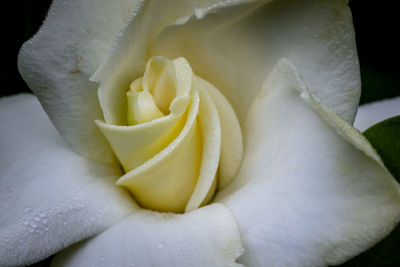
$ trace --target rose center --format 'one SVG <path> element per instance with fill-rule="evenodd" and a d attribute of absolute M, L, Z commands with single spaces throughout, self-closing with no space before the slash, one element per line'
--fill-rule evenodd
<path fill-rule="evenodd" d="M 124 169 L 126 173 L 115 183 L 128 189 L 134 197 L 143 207 L 159 211 L 178 212 L 190 211 L 208 203 L 212 198 L 218 187 L 226 186 L 233 178 L 240 164 L 242 149 L 242 142 L 239 124 L 231 106 L 218 90 L 209 83 L 193 74 L 192 70 L 188 62 L 183 58 L 171 60 L 161 57 L 153 57 L 148 62 L 143 76 L 134 80 L 130 85 L 126 94 L 127 100 L 127 126 L 112 125 L 102 122 L 96 122 L 110 144 Z M 237 152 L 240 156 L 230 156 L 224 151 Z M 224 138 L 231 141 L 223 142 Z M 227 158 L 231 158 L 229 164 Z"/>

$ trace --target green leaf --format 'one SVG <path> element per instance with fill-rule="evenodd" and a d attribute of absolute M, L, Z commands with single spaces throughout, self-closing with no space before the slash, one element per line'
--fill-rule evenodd
<path fill-rule="evenodd" d="M 374 125 L 366 130 L 363 134 L 370 142 L 377 151 L 381 157 L 385 164 L 388 169 L 399 182 L 400 178 L 400 115 L 392 118 L 388 119 Z"/>
<path fill-rule="evenodd" d="M 363 133 L 381 157 L 385 165 L 399 183 L 400 181 L 400 116 L 397 116 L 378 123 L 369 128 Z M 400 224 L 392 232 L 392 233 L 372 248 L 343 264 L 342 267 L 378 267 L 400 266 Z"/>

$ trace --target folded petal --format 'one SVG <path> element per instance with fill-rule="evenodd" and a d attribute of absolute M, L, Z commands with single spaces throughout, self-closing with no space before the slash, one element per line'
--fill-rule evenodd
<path fill-rule="evenodd" d="M 394 116 L 400 115 L 400 97 L 395 97 L 397 98 L 388 99 L 365 104 L 359 107 L 356 118 L 354 122 L 354 127 L 362 131 L 379 122 Z"/>
<path fill-rule="evenodd" d="M 203 204 L 208 204 L 208 203 L 214 195 L 216 189 L 217 179 L 217 170 L 219 167 L 219 162 L 221 146 L 221 126 L 218 111 L 207 89 L 203 88 L 201 82 L 195 79 L 195 83 L 200 96 L 200 105 L 197 120 L 200 128 L 202 148 L 201 153 L 201 162 L 196 185 L 185 208 L 185 212 L 192 211 L 198 208 Z"/>
<path fill-rule="evenodd" d="M 215 5 L 206 10 L 194 11 L 191 16 L 183 17 L 170 26 L 165 28 L 154 42 L 150 55 L 160 55 L 170 58 L 184 56 L 190 63 L 195 74 L 210 82 L 223 93 L 234 107 L 242 123 L 245 118 L 249 107 L 265 79 L 265 73 L 269 73 L 278 60 L 283 57 L 289 58 L 300 70 L 308 87 L 318 94 L 323 103 L 350 123 L 355 116 L 360 94 L 360 80 L 354 33 L 351 14 L 346 0 L 310 0 L 302 1 L 280 0 L 278 1 L 263 1 L 259 3 L 248 3 L 252 1 L 221 1 L 220 5 Z"/>
<path fill-rule="evenodd" d="M 89 78 L 99 66 L 115 38 L 137 5 L 138 0 L 121 0 L 115 1 L 99 0 L 74 0 L 68 1 L 54 0 L 43 25 L 35 36 L 24 44 L 19 54 L 18 63 L 19 69 L 24 79 L 39 99 L 56 128 L 71 146 L 82 155 L 104 162 L 112 162 L 113 158 L 110 148 L 94 123 L 94 119 L 103 119 L 98 101 L 97 92 L 98 84 L 89 81 Z"/>
<path fill-rule="evenodd" d="M 71 244 L 103 231 L 129 214 L 134 210 L 134 203 L 126 191 L 114 185 L 115 180 L 121 175 L 120 170 L 109 166 L 85 159 L 70 150 L 51 124 L 36 98 L 31 95 L 19 95 L 0 99 L 0 120 L 1 124 L 0 141 L 0 168 L 1 172 L 0 189 L 0 266 L 26 265 L 40 260 L 49 256 Z"/>
<path fill-rule="evenodd" d="M 243 140 L 240 125 L 236 115 L 231 105 L 219 91 L 219 90 L 209 83 L 201 78 L 197 77 L 197 81 L 200 85 L 202 87 L 207 90 L 217 109 L 221 128 L 221 145 L 220 158 L 218 170 L 218 188 L 221 189 L 225 187 L 234 180 L 242 162 L 243 154 Z"/>
<path fill-rule="evenodd" d="M 222 202 L 232 211 L 238 222 L 246 249 L 245 253 L 239 260 L 249 266 L 261 266 L 267 262 L 271 266 L 322 266 L 339 264 L 373 245 L 390 232 L 400 219 L 400 187 L 385 168 L 376 152 L 364 137 L 349 124 L 319 102 L 316 98 L 306 87 L 292 63 L 283 58 L 270 74 L 252 105 L 244 128 L 245 154 L 242 167 L 236 180 L 218 195 L 217 202 Z"/>
<path fill-rule="evenodd" d="M 197 117 L 199 106 L 199 96 L 197 91 L 194 91 L 190 108 L 188 112 L 186 121 L 182 130 L 176 138 L 157 154 L 141 165 L 123 175 L 117 182 L 117 184 L 127 187 L 144 207 L 156 210 L 162 211 L 183 212 L 186 204 L 196 184 L 196 179 L 200 166 L 201 150 L 201 134 L 197 125 Z"/>
<path fill-rule="evenodd" d="M 53 266 L 175 266 L 241 266 L 234 262 L 243 252 L 238 228 L 232 214 L 223 205 L 213 204 L 182 215 L 152 212 L 145 210 L 139 210 L 130 216 L 106 231 L 93 238 L 71 247 L 57 254 L 53 262 Z"/>

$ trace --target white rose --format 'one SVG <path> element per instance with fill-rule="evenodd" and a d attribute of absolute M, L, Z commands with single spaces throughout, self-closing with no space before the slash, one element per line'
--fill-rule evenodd
<path fill-rule="evenodd" d="M 327 0 L 291 1 L 206 1 L 54 0 L 45 22 L 37 34 L 22 47 L 19 58 L 19 68 L 24 78 L 35 93 L 63 140 L 51 125 L 33 96 L 23 95 L 0 99 L 1 140 L 0 221 L 0 266 L 31 264 L 62 250 L 54 259 L 54 266 L 228 266 L 240 263 L 250 266 L 321 266 L 338 264 L 370 247 L 390 232 L 400 219 L 400 188 L 367 140 L 352 126 L 360 93 L 359 73 L 351 17 L 346 1 Z M 216 87 L 229 101 L 236 113 L 243 132 L 244 153 L 240 169 L 232 182 L 218 189 L 211 203 L 198 209 L 190 208 L 183 214 L 157 212 L 139 207 L 127 190 L 114 184 L 123 174 L 114 153 L 121 159 L 111 137 L 106 140 L 97 125 L 120 124 L 118 119 L 127 116 L 126 95 L 130 84 L 145 74 L 146 63 L 154 56 L 172 60 L 181 58 L 187 62 L 195 75 Z M 236 173 L 235 167 L 241 160 L 240 154 L 229 153 L 232 144 L 238 144 L 233 152 L 241 151 L 238 130 L 224 130 L 221 122 L 221 142 L 210 142 L 218 147 L 220 166 L 224 163 L 228 172 Z M 140 123 L 166 116 L 155 110 L 150 101 L 132 117 Z M 227 119 L 217 108 L 208 118 L 214 121 Z M 218 91 L 208 103 L 217 105 Z M 208 125 L 205 134 L 215 129 Z"/>

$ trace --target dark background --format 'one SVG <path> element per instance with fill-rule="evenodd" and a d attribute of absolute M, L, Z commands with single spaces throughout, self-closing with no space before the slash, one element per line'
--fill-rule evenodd
<path fill-rule="evenodd" d="M 375 1 L 350 0 L 349 4 L 353 14 L 354 25 L 356 33 L 358 51 L 361 69 L 362 83 L 362 92 L 361 103 L 364 103 L 400 95 L 400 84 L 398 76 L 400 53 L 400 49 L 399 42 L 396 38 L 399 32 L 398 27 L 398 15 L 396 1 L 385 1 L 381 4 Z M 51 0 L 23 0 L 16 3 L 7 3 L 1 19 L 2 33 L 2 38 L 1 83 L 0 96 L 30 91 L 22 79 L 18 72 L 16 61 L 19 49 L 23 42 L 29 39 L 38 29 L 43 21 Z"/>

